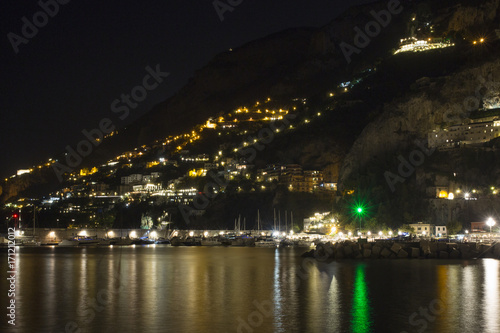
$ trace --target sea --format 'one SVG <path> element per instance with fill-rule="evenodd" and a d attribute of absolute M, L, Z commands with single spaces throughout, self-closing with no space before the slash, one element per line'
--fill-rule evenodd
<path fill-rule="evenodd" d="M 52 332 L 56 333 L 113 332 L 246 332 L 389 332 L 462 332 L 500 333 L 500 261 L 492 259 L 460 260 L 402 259 L 323 261 L 300 256 L 308 249 L 300 248 L 216 247 L 174 247 L 162 245 L 107 247 L 17 247 L 15 255 L 15 279 L 7 280 L 11 276 L 6 249 L 1 249 L 0 269 L 4 277 L 0 284 L 2 316 L 0 332 Z M 15 305 L 13 322 L 11 304 Z"/>

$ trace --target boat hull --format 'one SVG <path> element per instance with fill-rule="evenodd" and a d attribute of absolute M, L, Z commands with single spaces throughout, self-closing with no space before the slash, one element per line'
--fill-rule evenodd
<path fill-rule="evenodd" d="M 68 246 L 66 247 L 75 246 L 85 246 L 98 245 L 100 241 L 96 240 L 63 240 L 57 245 L 60 246 Z"/>

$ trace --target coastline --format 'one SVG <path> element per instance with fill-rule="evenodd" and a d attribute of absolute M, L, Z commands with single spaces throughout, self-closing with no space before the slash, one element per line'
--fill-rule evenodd
<path fill-rule="evenodd" d="M 448 243 L 436 241 L 424 240 L 416 242 L 407 242 L 379 241 L 362 243 L 350 241 L 346 241 L 334 243 L 323 243 L 316 245 L 316 248 L 306 252 L 301 256 L 314 258 L 319 260 L 368 259 L 470 259 L 489 258 L 500 259 L 500 243 L 494 243 L 490 244 L 470 242 L 471 243 Z"/>

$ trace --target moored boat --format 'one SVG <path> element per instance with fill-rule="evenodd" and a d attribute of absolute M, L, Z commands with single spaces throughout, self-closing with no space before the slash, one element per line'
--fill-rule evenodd
<path fill-rule="evenodd" d="M 155 241 L 155 244 L 170 245 L 171 245 L 171 241 L 167 239 L 163 238 L 160 238 Z"/>
<path fill-rule="evenodd" d="M 62 246 L 82 246 L 93 245 L 97 245 L 99 244 L 99 240 L 91 237 L 83 236 L 75 236 L 75 237 L 68 239 L 64 240 L 57 245 Z"/>
<path fill-rule="evenodd" d="M 121 246 L 131 245 L 133 240 L 127 237 L 128 238 L 123 238 L 117 239 L 114 245 Z"/>
<path fill-rule="evenodd" d="M 172 246 L 201 246 L 201 240 L 196 238 L 190 237 L 182 239 L 178 237 L 175 237 L 171 239 L 171 242 Z"/>
<path fill-rule="evenodd" d="M 275 247 L 279 246 L 279 241 L 273 238 L 269 237 L 265 238 L 263 238 L 255 242 L 255 246 L 258 247 Z"/>
<path fill-rule="evenodd" d="M 150 239 L 146 237 L 142 237 L 137 239 L 132 240 L 132 244 L 139 245 L 148 245 L 153 244 L 156 242 L 152 239 Z"/>

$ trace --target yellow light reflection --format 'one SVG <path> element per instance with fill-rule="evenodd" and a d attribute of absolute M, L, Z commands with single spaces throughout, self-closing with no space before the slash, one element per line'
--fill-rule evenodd
<path fill-rule="evenodd" d="M 446 321 L 446 315 L 449 309 L 449 303 L 450 303 L 449 299 L 450 295 L 448 286 L 449 282 L 448 270 L 448 266 L 444 265 L 440 265 L 436 268 L 437 270 L 437 285 L 439 298 L 441 302 L 438 304 L 444 305 L 444 311 L 438 311 L 435 322 L 436 327 L 436 331 L 443 332 L 447 330 Z"/>

